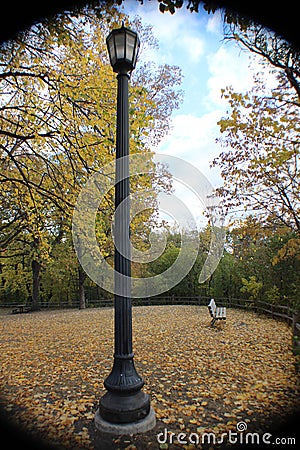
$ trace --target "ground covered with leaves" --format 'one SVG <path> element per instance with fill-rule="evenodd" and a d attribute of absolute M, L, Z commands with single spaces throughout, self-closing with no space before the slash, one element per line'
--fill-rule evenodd
<path fill-rule="evenodd" d="M 207 308 L 194 306 L 158 306 L 154 307 L 134 307 L 133 312 L 135 363 L 138 371 L 145 379 L 145 391 L 151 395 L 151 403 L 156 412 L 157 424 L 154 429 L 142 435 L 128 436 L 103 435 L 95 431 L 93 419 L 100 397 L 104 394 L 103 381 L 112 367 L 113 341 L 113 308 L 102 309 L 50 311 L 16 315 L 0 315 L 1 335 L 1 403 L 7 417 L 21 429 L 44 441 L 63 449 L 125 449 L 130 450 L 141 449 L 196 448 L 189 440 L 182 439 L 163 442 L 162 435 L 159 443 L 156 434 L 170 432 L 202 435 L 209 432 L 219 436 L 230 431 L 237 431 L 237 424 L 242 421 L 249 431 L 264 433 L 273 424 L 296 412 L 299 405 L 299 378 L 295 369 L 295 361 L 291 348 L 291 330 L 286 324 L 251 312 L 227 309 L 227 321 L 211 329 Z"/>

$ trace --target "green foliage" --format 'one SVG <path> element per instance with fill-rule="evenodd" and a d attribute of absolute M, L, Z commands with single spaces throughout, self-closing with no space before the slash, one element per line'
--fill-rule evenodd
<path fill-rule="evenodd" d="M 205 283 L 199 285 L 198 278 L 208 253 L 210 234 L 208 228 L 199 232 L 200 247 L 197 259 L 192 269 L 186 277 L 166 294 L 175 296 L 208 297 L 231 299 L 238 298 L 258 299 L 277 304 L 287 304 L 297 307 L 300 284 L 300 262 L 296 254 L 287 254 L 282 258 L 278 256 L 293 238 L 293 234 L 288 229 L 281 226 L 266 227 L 250 216 L 246 221 L 242 221 L 227 231 L 225 250 L 217 269 Z M 148 276 L 164 272 L 172 265 L 180 252 L 181 242 L 179 233 L 170 231 L 168 236 L 166 249 L 162 256 L 148 265 L 143 275 Z"/>
<path fill-rule="evenodd" d="M 258 298 L 263 285 L 262 284 L 262 283 L 257 281 L 255 276 L 250 276 L 249 280 L 245 279 L 247 278 L 242 278 L 241 280 L 243 285 L 240 290 L 241 292 L 246 294 L 249 299 L 254 300 Z"/>
<path fill-rule="evenodd" d="M 267 302 L 275 304 L 280 304 L 281 297 L 280 296 L 280 292 L 279 288 L 275 285 L 273 287 L 266 291 L 265 296 L 266 303 Z"/>

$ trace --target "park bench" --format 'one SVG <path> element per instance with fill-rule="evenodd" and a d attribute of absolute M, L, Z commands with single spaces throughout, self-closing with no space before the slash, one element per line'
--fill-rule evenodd
<path fill-rule="evenodd" d="M 210 303 L 208 305 L 209 312 L 212 318 L 211 322 L 211 326 L 213 326 L 216 321 L 219 320 L 226 320 L 226 307 L 217 307 L 215 302 L 214 299 L 211 299 Z"/>
<path fill-rule="evenodd" d="M 22 304 L 18 305 L 17 304 L 13 310 L 12 309 L 12 314 L 25 313 L 29 312 L 30 311 L 30 307 L 26 307 L 26 305 Z"/>

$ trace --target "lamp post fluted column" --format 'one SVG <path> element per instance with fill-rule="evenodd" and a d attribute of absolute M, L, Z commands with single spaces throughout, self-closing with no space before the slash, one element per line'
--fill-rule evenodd
<path fill-rule="evenodd" d="M 139 44 L 138 35 L 123 26 L 120 30 L 113 30 L 107 38 L 107 42 L 110 58 L 114 71 L 118 73 L 117 114 L 116 159 L 115 206 L 114 238 L 115 242 L 114 267 L 115 271 L 115 291 L 114 300 L 115 320 L 114 339 L 115 339 L 113 367 L 109 375 L 103 383 L 107 391 L 100 400 L 96 424 L 106 431 L 115 431 L 114 426 L 123 426 L 129 425 L 129 432 L 145 431 L 152 428 L 155 424 L 155 416 L 150 404 L 150 397 L 141 390 L 144 384 L 144 380 L 136 371 L 133 360 L 134 356 L 132 346 L 132 316 L 131 293 L 131 266 L 130 243 L 130 196 L 129 159 L 129 125 L 128 86 L 131 72 L 135 66 Z M 142 423 L 141 428 L 130 428 L 130 424 L 138 424 Z M 103 426 L 103 421 L 112 425 L 112 427 Z"/>

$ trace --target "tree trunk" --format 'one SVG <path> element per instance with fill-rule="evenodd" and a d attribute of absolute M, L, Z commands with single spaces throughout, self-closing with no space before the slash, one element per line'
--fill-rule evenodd
<path fill-rule="evenodd" d="M 32 264 L 32 273 L 33 277 L 32 284 L 32 305 L 31 307 L 33 311 L 36 311 L 40 309 L 40 264 L 37 260 L 33 260 L 31 266 Z"/>
<path fill-rule="evenodd" d="M 86 274 L 82 268 L 81 265 L 79 265 L 78 270 L 79 288 L 79 309 L 85 309 L 86 307 L 85 294 L 84 283 L 86 276 Z"/>

